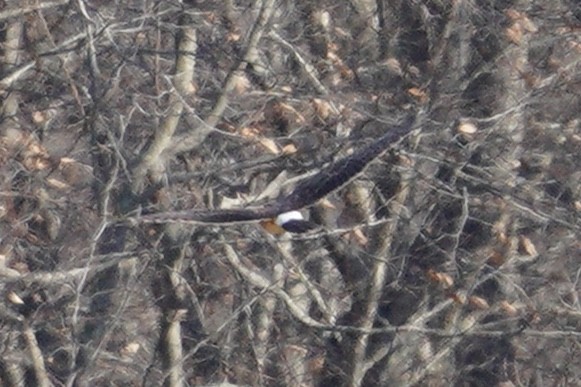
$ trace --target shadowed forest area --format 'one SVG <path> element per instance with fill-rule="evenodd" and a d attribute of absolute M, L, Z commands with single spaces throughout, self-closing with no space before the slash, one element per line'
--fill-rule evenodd
<path fill-rule="evenodd" d="M 574 386 L 581 380 L 581 10 L 576 0 L 392 0 L 234 0 L 214 1 L 0 0 L 0 386 Z M 305 234 L 270 235 L 257 224 L 205 225 L 139 223 L 139 215 L 179 209 L 239 208 L 277 197 L 290 184 L 375 141 L 412 114 L 416 116 L 415 130 L 370 164 L 363 174 L 304 211 L 320 228 Z"/>

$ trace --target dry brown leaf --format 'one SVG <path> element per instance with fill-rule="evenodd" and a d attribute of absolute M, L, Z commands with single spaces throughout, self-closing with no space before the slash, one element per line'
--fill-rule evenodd
<path fill-rule="evenodd" d="M 516 21 L 513 25 L 505 30 L 505 34 L 508 40 L 513 43 L 517 45 L 520 45 L 522 41 L 523 35 L 523 28 L 521 24 L 517 22 Z"/>
<path fill-rule="evenodd" d="M 494 251 L 487 260 L 487 264 L 488 264 L 493 267 L 497 268 L 501 266 L 505 263 L 506 258 L 504 254 L 502 252 L 498 251 Z"/>
<path fill-rule="evenodd" d="M 454 281 L 452 277 L 448 274 L 444 273 L 437 273 L 438 275 L 440 285 L 445 289 L 449 289 L 450 288 L 454 285 Z"/>
<path fill-rule="evenodd" d="M 338 68 L 341 78 L 347 80 L 352 80 L 354 77 L 354 73 L 348 66 L 344 64 L 343 60 L 336 54 L 335 55 L 334 45 L 329 45 L 329 50 L 327 54 L 327 58 L 332 62 L 334 66 Z"/>
<path fill-rule="evenodd" d="M 403 69 L 402 69 L 400 61 L 397 59 L 392 57 L 385 60 L 383 63 L 387 68 L 390 73 L 395 74 L 400 76 L 403 75 Z"/>
<path fill-rule="evenodd" d="M 354 238 L 356 243 L 361 246 L 365 246 L 369 243 L 369 239 L 366 236 L 361 229 L 356 229 L 352 231 L 352 235 Z"/>
<path fill-rule="evenodd" d="M 279 102 L 276 107 L 276 108 L 280 110 L 281 114 L 288 113 L 290 113 L 289 119 L 293 119 L 295 123 L 302 124 L 304 124 L 306 121 L 305 117 L 295 109 L 295 108 L 290 105 L 285 103 Z"/>
<path fill-rule="evenodd" d="M 244 73 L 236 73 L 233 77 L 233 89 L 235 93 L 235 94 L 239 95 L 243 94 L 249 89 L 251 84 L 249 80 Z"/>
<path fill-rule="evenodd" d="M 11 264 L 10 267 L 22 275 L 30 273 L 30 269 L 28 265 L 24 262 L 18 261 Z"/>
<path fill-rule="evenodd" d="M 324 198 L 320 200 L 319 203 L 323 208 L 331 209 L 335 209 L 337 208 L 328 198 Z"/>
<path fill-rule="evenodd" d="M 318 11 L 313 13 L 312 17 L 315 22 L 325 29 L 325 31 L 328 31 L 331 26 L 331 15 L 329 12 L 320 10 Z"/>
<path fill-rule="evenodd" d="M 62 157 L 59 161 L 59 167 L 62 167 L 63 164 L 77 163 L 77 161 L 75 159 L 67 157 Z"/>
<path fill-rule="evenodd" d="M 343 80 L 340 73 L 338 72 L 334 72 L 332 73 L 331 73 L 328 79 L 330 83 L 334 86 L 336 86 L 340 85 L 343 81 Z"/>
<path fill-rule="evenodd" d="M 466 303 L 467 299 L 465 294 L 460 292 L 455 292 L 450 295 L 450 297 L 454 302 L 458 304 L 463 305 Z"/>
<path fill-rule="evenodd" d="M 337 52 L 339 48 L 337 44 L 330 41 L 327 45 L 327 58 L 335 62 L 340 62 L 341 60 L 336 53 Z"/>
<path fill-rule="evenodd" d="M 355 77 L 354 71 L 349 68 L 349 67 L 345 65 L 341 62 L 341 64 L 338 64 L 338 67 L 342 78 L 349 81 L 354 79 Z"/>
<path fill-rule="evenodd" d="M 32 244 L 36 245 L 40 245 L 41 243 L 40 239 L 35 235 L 30 233 L 26 235 L 25 234 L 25 239 Z"/>
<path fill-rule="evenodd" d="M 48 157 L 39 157 L 36 159 L 35 166 L 36 170 L 43 170 L 48 169 L 51 165 L 51 163 Z"/>
<path fill-rule="evenodd" d="M 538 32 L 538 29 L 535 23 L 525 15 L 523 15 L 523 18 L 519 21 L 522 25 L 522 26 L 527 32 L 534 33 Z"/>
<path fill-rule="evenodd" d="M 47 184 L 52 187 L 59 190 L 68 190 L 72 187 L 70 185 L 60 180 L 53 178 L 48 178 L 47 180 Z"/>
<path fill-rule="evenodd" d="M 194 94 L 198 91 L 198 87 L 196 82 L 193 81 L 186 84 L 188 85 L 185 86 L 185 90 L 182 91 L 187 95 L 191 95 Z"/>
<path fill-rule="evenodd" d="M 485 310 L 490 308 L 489 304 L 484 298 L 476 296 L 470 296 L 468 299 L 469 305 L 477 309 Z"/>
<path fill-rule="evenodd" d="M 129 356 L 135 354 L 140 348 L 141 347 L 139 343 L 135 342 L 132 342 L 127 344 L 122 348 L 121 348 L 120 352 L 122 356 Z"/>
<path fill-rule="evenodd" d="M 19 305 L 23 305 L 24 303 L 24 302 L 15 292 L 11 291 L 7 294 L 7 298 L 12 304 Z"/>
<path fill-rule="evenodd" d="M 139 45 L 145 44 L 147 41 L 147 36 L 148 36 L 144 31 L 140 31 L 135 35 L 136 39 L 136 44 Z"/>
<path fill-rule="evenodd" d="M 240 40 L 241 36 L 240 32 L 238 31 L 232 31 L 227 34 L 227 36 L 226 40 L 229 42 L 237 42 Z"/>
<path fill-rule="evenodd" d="M 212 24 L 213 24 L 217 23 L 219 19 L 218 15 L 214 12 L 207 12 L 206 14 L 205 12 L 206 20 Z"/>
<path fill-rule="evenodd" d="M 327 11 L 317 11 L 312 14 L 312 18 L 314 22 L 318 24 L 326 30 L 324 31 L 328 31 L 331 25 L 331 16 L 329 12 Z"/>
<path fill-rule="evenodd" d="M 528 32 L 537 32 L 538 29 L 535 23 L 524 13 L 518 11 L 514 9 L 509 9 L 506 14 L 514 23 L 519 23 L 524 30 Z"/>
<path fill-rule="evenodd" d="M 414 162 L 413 158 L 409 157 L 408 155 L 400 154 L 399 154 L 397 158 L 398 160 L 398 164 L 404 167 L 409 168 L 413 167 L 415 163 Z"/>
<path fill-rule="evenodd" d="M 538 29 L 534 22 L 524 13 L 511 8 L 511 9 L 507 10 L 506 13 L 507 17 L 515 23 L 513 24 L 520 24 L 522 28 L 528 32 L 533 32 L 533 33 L 538 31 Z"/>
<path fill-rule="evenodd" d="M 494 223 L 492 227 L 492 231 L 496 237 L 498 241 L 505 244 L 508 238 L 506 235 L 507 221 L 505 218 L 501 217 L 499 220 Z M 500 202 L 502 203 L 499 203 L 499 207 L 504 210 L 504 202 Z"/>
<path fill-rule="evenodd" d="M 465 134 L 472 134 L 476 133 L 478 129 L 474 123 L 467 121 L 461 121 L 457 127 L 457 131 L 460 133 Z"/>
<path fill-rule="evenodd" d="M 22 164 L 29 170 L 34 171 L 43 170 L 47 169 L 50 165 L 50 161 L 45 157 L 37 156 L 33 156 L 31 157 L 26 157 L 23 161 L 22 159 Z"/>
<path fill-rule="evenodd" d="M 535 88 L 539 85 L 541 81 L 541 77 L 531 72 L 523 72 L 521 75 L 527 86 L 531 88 Z"/>
<path fill-rule="evenodd" d="M 529 238 L 525 236 L 521 236 L 519 239 L 519 249 L 521 252 L 533 257 L 537 256 L 538 254 L 537 250 L 534 244 Z"/>
<path fill-rule="evenodd" d="M 34 111 L 32 114 L 32 119 L 35 124 L 40 124 L 45 122 L 47 118 L 46 116 L 47 115 L 40 111 Z"/>
<path fill-rule="evenodd" d="M 48 156 L 48 154 L 45 148 L 41 145 L 33 141 L 31 141 L 28 145 L 26 152 L 27 152 L 27 155 L 32 156 L 40 155 L 44 156 Z"/>
<path fill-rule="evenodd" d="M 28 136 L 21 137 L 22 142 L 25 147 L 20 154 L 21 161 L 24 166 L 29 170 L 42 170 L 48 168 L 51 164 L 50 160 L 49 155 L 45 148 L 34 140 L 32 137 Z"/>
<path fill-rule="evenodd" d="M 293 144 L 292 143 L 285 145 L 282 149 L 282 154 L 287 155 L 291 155 L 296 153 L 297 151 L 297 147 Z"/>
<path fill-rule="evenodd" d="M 572 41 L 568 43 L 570 48 L 578 53 L 581 53 L 581 43 L 579 42 Z"/>
<path fill-rule="evenodd" d="M 319 355 L 310 359 L 308 363 L 308 369 L 310 373 L 317 373 L 321 372 L 324 368 L 326 362 L 325 357 L 326 356 Z"/>
<path fill-rule="evenodd" d="M 49 240 L 54 241 L 57 237 L 61 228 L 61 220 L 56 211 L 51 210 L 47 208 L 43 208 L 33 219 L 35 223 L 43 226 L 42 228 L 43 232 L 39 234 L 35 233 L 34 237 L 41 237 Z"/>
<path fill-rule="evenodd" d="M 433 282 L 438 282 L 437 275 L 436 277 L 437 272 L 436 271 L 432 269 L 428 269 L 426 273 L 427 276 L 429 280 L 430 280 Z"/>
<path fill-rule="evenodd" d="M 518 309 L 506 300 L 504 300 L 499 303 L 500 307 L 508 316 L 513 317 L 517 316 L 518 314 Z"/>
<path fill-rule="evenodd" d="M 409 65 L 407 68 L 407 73 L 416 78 L 419 78 L 421 74 L 421 70 L 417 67 L 412 65 Z"/>
<path fill-rule="evenodd" d="M 271 153 L 276 155 L 280 154 L 280 150 L 278 146 L 275 141 L 269 138 L 263 137 L 262 137 L 257 141 L 265 148 Z"/>
<path fill-rule="evenodd" d="M 322 99 L 317 98 L 313 98 L 311 102 L 317 115 L 322 119 L 324 120 L 328 118 L 333 110 L 329 102 Z"/>
<path fill-rule="evenodd" d="M 513 8 L 510 8 L 505 11 L 506 16 L 513 21 L 513 22 L 518 20 L 522 17 L 522 13 Z"/>
<path fill-rule="evenodd" d="M 408 89 L 408 94 L 420 101 L 422 103 L 428 102 L 427 101 L 427 95 L 424 91 L 419 88 L 415 87 L 413 87 Z"/>
<path fill-rule="evenodd" d="M 440 272 L 437 272 L 432 269 L 429 269 L 427 273 L 428 278 L 432 281 L 436 283 L 445 289 L 449 289 L 450 288 L 454 285 L 454 281 L 452 277 L 448 274 Z"/>
<path fill-rule="evenodd" d="M 257 137 L 258 133 L 258 132 L 255 128 L 247 127 L 243 127 L 239 131 L 242 136 L 248 138 L 253 138 Z"/>

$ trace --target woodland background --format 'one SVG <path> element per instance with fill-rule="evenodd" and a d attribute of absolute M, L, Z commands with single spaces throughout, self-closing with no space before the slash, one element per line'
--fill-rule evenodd
<path fill-rule="evenodd" d="M 472 0 L 212 1 L 0 0 L 0 384 L 7 386 L 200 386 L 204 385 L 271 386 L 573 386 L 581 381 L 581 219 L 581 8 L 576 0 Z M 410 113 L 417 113 L 419 130 L 372 164 L 363 176 L 309 210 L 310 217 L 326 227 L 316 234 L 272 237 L 255 225 L 213 227 L 132 225 L 123 221 L 134 214 L 172 209 L 241 206 L 264 198 L 285 179 L 308 173 L 371 142 Z"/>

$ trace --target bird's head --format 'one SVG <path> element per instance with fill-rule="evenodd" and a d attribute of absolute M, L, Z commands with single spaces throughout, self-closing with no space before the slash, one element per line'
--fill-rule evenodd
<path fill-rule="evenodd" d="M 280 214 L 274 219 L 265 220 L 261 222 L 261 226 L 270 233 L 276 235 L 280 235 L 286 232 L 299 233 L 303 233 L 311 230 L 317 227 L 317 225 L 304 219 L 303 215 L 298 211 L 292 211 Z"/>

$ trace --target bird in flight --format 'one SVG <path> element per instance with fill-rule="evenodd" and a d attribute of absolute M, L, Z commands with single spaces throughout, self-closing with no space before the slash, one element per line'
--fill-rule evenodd
<path fill-rule="evenodd" d="M 326 166 L 317 173 L 300 181 L 288 195 L 284 195 L 260 205 L 240 208 L 207 210 L 201 209 L 195 209 L 147 214 L 131 220 L 136 223 L 184 223 L 208 225 L 224 225 L 242 223 L 254 223 L 259 222 L 268 231 L 274 234 L 280 234 L 284 232 L 303 233 L 318 227 L 313 223 L 305 220 L 299 210 L 311 206 L 331 193 L 343 187 L 365 170 L 368 165 L 383 153 L 394 143 L 398 141 L 411 131 L 415 120 L 415 116 L 410 116 L 401 124 L 391 129 L 376 141 L 358 150 L 352 154 Z"/>

